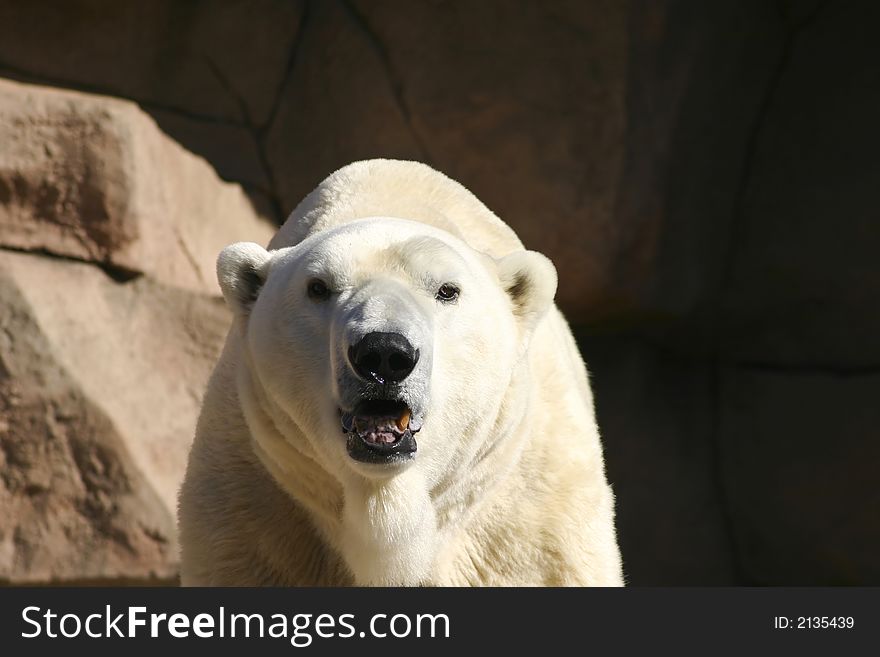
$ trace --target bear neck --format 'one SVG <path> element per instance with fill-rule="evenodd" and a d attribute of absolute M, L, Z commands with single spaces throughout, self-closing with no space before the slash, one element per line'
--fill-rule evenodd
<path fill-rule="evenodd" d="M 457 454 L 445 478 L 431 486 L 415 467 L 387 480 L 376 481 L 353 477 L 341 480 L 333 475 L 306 437 L 305 430 L 284 412 L 254 375 L 252 366 L 239 369 L 239 394 L 256 456 L 282 489 L 308 512 L 314 528 L 347 563 L 357 585 L 410 586 L 430 584 L 438 581 L 437 564 L 455 557 L 445 554 L 444 545 L 460 543 L 451 538 L 469 529 L 519 463 L 531 432 L 528 422 L 532 393 L 525 359 L 512 371 L 505 396 L 484 414 L 471 442 L 475 450 Z"/>
<path fill-rule="evenodd" d="M 253 451 L 276 482 L 291 498 L 308 512 L 316 529 L 328 540 L 337 532 L 341 521 L 344 496 L 342 484 L 331 475 L 329 470 L 307 440 L 303 431 L 271 398 L 254 374 L 251 366 L 239 369 L 238 389 L 243 413 L 250 432 L 250 440 Z"/>
<path fill-rule="evenodd" d="M 431 491 L 437 515 L 438 526 L 443 534 L 455 534 L 473 525 L 474 519 L 482 514 L 519 465 L 533 433 L 531 411 L 534 387 L 530 382 L 527 359 L 523 358 L 511 371 L 505 393 L 499 401 L 483 415 L 483 421 L 473 428 L 474 434 L 471 444 L 476 448 L 469 452 L 462 452 L 448 470 L 448 474 Z"/>

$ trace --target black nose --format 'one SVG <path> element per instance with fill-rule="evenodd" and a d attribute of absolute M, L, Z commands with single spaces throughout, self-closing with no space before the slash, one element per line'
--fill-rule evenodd
<path fill-rule="evenodd" d="M 349 359 L 357 374 L 366 380 L 381 383 L 396 383 L 405 379 L 415 367 L 419 358 L 419 353 L 403 335 L 396 333 L 372 332 L 363 337 L 359 342 L 349 348 Z"/>

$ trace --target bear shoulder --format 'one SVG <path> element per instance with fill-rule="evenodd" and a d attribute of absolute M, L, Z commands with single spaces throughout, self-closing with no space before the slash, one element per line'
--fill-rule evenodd
<path fill-rule="evenodd" d="M 452 234 L 476 250 L 497 258 L 525 248 L 514 232 L 463 185 L 422 163 L 402 160 L 374 159 L 352 163 L 334 172 L 315 188 L 293 211 L 270 243 L 269 249 L 277 249 L 295 245 L 312 234 L 363 218 L 377 216 L 401 218 L 424 223 Z"/>

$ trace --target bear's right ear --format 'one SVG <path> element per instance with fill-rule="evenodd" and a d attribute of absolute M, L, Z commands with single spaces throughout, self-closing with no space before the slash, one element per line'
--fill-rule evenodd
<path fill-rule="evenodd" d="M 226 247 L 219 254 L 217 262 L 217 273 L 218 281 L 227 304 L 237 316 L 247 316 L 267 277 L 271 256 L 269 252 L 259 245 L 251 242 L 239 242 Z"/>
<path fill-rule="evenodd" d="M 510 253 L 497 261 L 499 278 L 504 289 L 510 297 L 514 313 L 527 331 L 531 330 L 552 305 L 557 287 L 557 272 L 551 261 L 544 255 L 537 252 L 521 250 Z"/>

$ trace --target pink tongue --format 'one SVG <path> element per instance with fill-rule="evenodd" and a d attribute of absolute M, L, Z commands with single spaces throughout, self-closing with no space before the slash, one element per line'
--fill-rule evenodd
<path fill-rule="evenodd" d="M 390 432 L 382 431 L 368 431 L 363 434 L 364 439 L 368 442 L 375 444 L 393 444 L 398 438 L 396 435 Z"/>
<path fill-rule="evenodd" d="M 401 433 L 397 427 L 394 418 L 360 417 L 356 417 L 354 421 L 354 426 L 356 430 L 366 442 L 374 444 L 394 444 L 400 437 Z"/>

